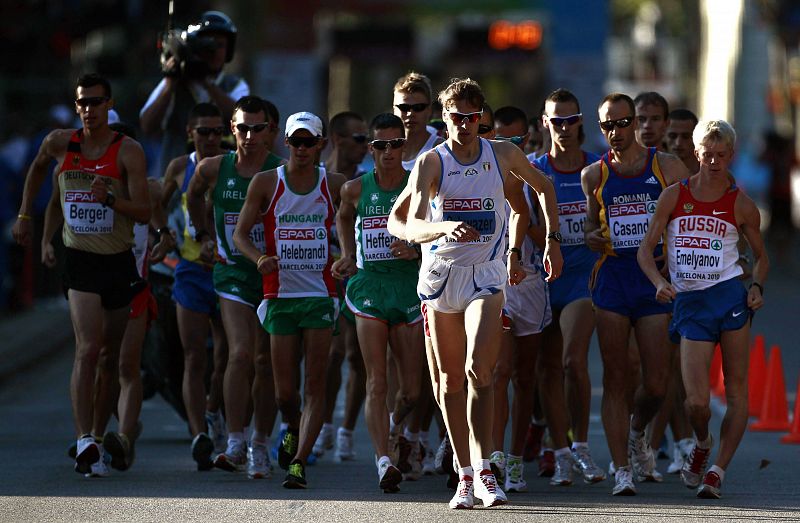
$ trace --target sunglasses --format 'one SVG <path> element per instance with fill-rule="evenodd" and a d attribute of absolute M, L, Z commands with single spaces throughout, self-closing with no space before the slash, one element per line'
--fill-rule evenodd
<path fill-rule="evenodd" d="M 522 135 L 506 137 L 502 136 L 495 136 L 496 141 L 497 140 L 510 142 L 518 146 L 522 144 L 527 134 L 526 135 Z"/>
<path fill-rule="evenodd" d="M 363 144 L 367 142 L 367 135 L 363 134 L 355 133 L 350 136 L 350 138 L 352 138 L 355 143 L 359 144 Z"/>
<path fill-rule="evenodd" d="M 479 124 L 478 129 L 478 134 L 486 134 L 490 133 L 493 129 L 494 128 L 490 125 L 484 124 Z"/>
<path fill-rule="evenodd" d="M 245 134 L 249 132 L 255 133 L 259 133 L 268 128 L 271 128 L 271 124 L 268 122 L 264 122 L 262 123 L 252 124 L 238 123 L 235 127 L 240 133 Z"/>
<path fill-rule="evenodd" d="M 609 132 L 613 130 L 615 126 L 619 128 L 625 128 L 631 125 L 633 121 L 633 117 L 629 116 L 615 120 L 601 121 L 599 122 L 599 126 L 605 131 Z"/>
<path fill-rule="evenodd" d="M 424 103 L 408 104 L 402 103 L 404 104 L 398 104 L 394 105 L 402 112 L 407 113 L 410 111 L 417 112 L 421 112 L 425 110 L 429 105 L 428 103 Z"/>
<path fill-rule="evenodd" d="M 82 108 L 91 107 L 95 107 L 100 105 L 108 101 L 110 97 L 104 96 L 97 96 L 93 97 L 88 97 L 80 98 L 75 100 L 76 105 Z"/>
<path fill-rule="evenodd" d="M 457 124 L 463 124 L 465 121 L 469 123 L 475 123 L 479 121 L 484 111 L 479 111 L 477 112 L 468 113 L 452 112 L 448 112 L 446 113 L 451 121 Z"/>
<path fill-rule="evenodd" d="M 224 127 L 220 126 L 218 127 L 198 127 L 194 128 L 194 131 L 201 136 L 205 137 L 211 135 L 212 133 L 220 137 L 224 132 Z"/>
<path fill-rule="evenodd" d="M 383 151 L 388 147 L 392 149 L 398 149 L 402 147 L 406 142 L 406 138 L 395 138 L 397 139 L 385 140 L 373 140 L 370 144 L 373 148 L 379 150 Z"/>
<path fill-rule="evenodd" d="M 311 148 L 315 146 L 319 142 L 319 138 L 314 136 L 308 137 L 300 137 L 292 136 L 287 138 L 287 141 L 289 145 L 295 148 L 305 147 L 306 148 Z"/>
<path fill-rule="evenodd" d="M 562 127 L 565 123 L 569 125 L 573 125 L 579 122 L 583 114 L 581 113 L 576 114 L 564 117 L 550 116 L 547 117 L 551 125 L 558 127 Z"/>

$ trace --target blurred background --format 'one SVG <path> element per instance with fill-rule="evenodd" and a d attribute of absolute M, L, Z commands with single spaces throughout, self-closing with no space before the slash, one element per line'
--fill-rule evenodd
<path fill-rule="evenodd" d="M 581 101 L 587 135 L 585 149 L 602 153 L 603 141 L 595 122 L 597 104 L 607 92 L 659 91 L 673 108 L 689 108 L 701 118 L 723 118 L 734 124 L 738 134 L 735 177 L 761 207 L 770 248 L 786 259 L 800 216 L 800 174 L 797 163 L 800 93 L 800 3 L 796 0 L 426 0 L 317 0 L 199 1 L 175 0 L 172 26 L 184 29 L 209 8 L 225 12 L 238 28 L 235 56 L 224 70 L 246 78 L 252 93 L 274 101 L 281 113 L 281 129 L 288 114 L 307 109 L 327 118 L 346 109 L 358 112 L 369 121 L 377 113 L 391 110 L 393 84 L 410 69 L 428 75 L 436 93 L 454 76 L 471 76 L 481 84 L 491 106 L 516 105 L 532 116 L 538 115 L 545 95 L 559 86 L 573 91 Z M 140 109 L 162 76 L 159 43 L 168 23 L 168 0 L 4 0 L 0 8 L 0 145 L 0 316 L 12 314 L 59 295 L 60 277 L 39 264 L 38 248 L 24 249 L 13 244 L 10 231 L 17 212 L 27 169 L 45 134 L 56 127 L 75 127 L 74 86 L 79 74 L 96 71 L 111 79 L 119 119 L 138 127 Z M 158 177 L 160 139 L 139 136 L 148 156 L 149 176 Z M 782 204 L 793 210 L 785 223 L 770 222 L 770 210 Z M 36 202 L 42 214 L 51 187 L 48 183 Z"/>

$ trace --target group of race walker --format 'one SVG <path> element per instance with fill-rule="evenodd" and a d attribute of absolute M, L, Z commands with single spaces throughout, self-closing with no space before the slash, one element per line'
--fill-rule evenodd
<path fill-rule="evenodd" d="M 124 471 L 133 463 L 142 399 L 139 359 L 153 301 L 146 283 L 147 267 L 181 244 L 173 294 L 185 360 L 183 395 L 192 440 L 191 454 L 199 469 L 246 470 L 252 479 L 271 476 L 270 439 L 278 410 L 285 426 L 275 444 L 286 488 L 307 488 L 306 464 L 332 447 L 331 388 L 326 386 L 332 342 L 354 333 L 366 373 L 365 419 L 374 448 L 379 488 L 396 493 L 401 482 L 434 470 L 427 430 L 437 404 L 445 431 L 435 465 L 451 472 L 451 509 L 472 509 L 477 497 L 485 507 L 508 503 L 506 493 L 526 490 L 522 453 L 533 432 L 537 446 L 548 426 L 539 466 L 553 485 L 571 485 L 574 471 L 589 484 L 606 480 L 606 472 L 594 463 L 588 443 L 591 390 L 587 357 L 591 334 L 596 327 L 603 364 L 602 422 L 612 459 L 613 495 L 635 495 L 637 481 L 662 481 L 654 459 L 668 421 L 672 422 L 676 460 L 669 468 L 701 497 L 718 498 L 726 469 L 742 437 L 747 419 L 748 332 L 753 312 L 762 306 L 768 263 L 759 229 L 760 213 L 729 172 L 737 135 L 724 120 L 701 121 L 686 109 L 670 112 L 659 94 L 608 94 L 598 105 L 598 122 L 609 149 L 601 157 L 582 150 L 584 118 L 576 96 L 561 88 L 545 99 L 539 122 L 549 147 L 527 156 L 523 150 L 533 135 L 524 111 L 508 106 L 492 113 L 477 82 L 456 78 L 439 93 L 444 133 L 429 126 L 434 99 L 429 79 L 417 72 L 400 77 L 393 91 L 393 111 L 335 129 L 310 112 L 293 113 L 284 123 L 288 160 L 270 152 L 280 129 L 277 107 L 254 95 L 237 99 L 229 123 L 213 103 L 194 106 L 186 130 L 195 152 L 172 159 L 162 181 L 148 180 L 142 146 L 107 124 L 113 101 L 110 83 L 98 74 L 83 75 L 77 82 L 75 108 L 83 127 L 50 132 L 29 170 L 13 236 L 22 243 L 32 240 L 31 205 L 52 161 L 56 162 L 54 193 L 45 221 L 43 261 L 53 265 L 52 237 L 63 222 L 65 285 L 77 346 L 70 388 L 76 432 L 75 470 L 87 476 L 108 476 L 108 466 Z M 329 137 L 368 145 L 375 170 L 355 176 L 327 170 L 319 160 Z M 713 441 L 709 428 L 709 369 L 716 344 L 721 346 L 727 405 L 714 463 L 708 467 Z M 179 193 L 186 226 L 176 234 L 167 227 L 167 205 Z M 214 378 L 206 387 L 207 341 L 211 330 L 216 348 Z M 224 151 L 220 139 L 230 131 L 236 150 Z M 112 412 L 119 418 L 117 431 L 105 432 Z M 511 419 L 510 447 L 503 448 L 509 415 Z M 353 458 L 350 448 L 336 450 L 341 459 Z M 340 428 L 337 439 L 352 438 L 352 431 Z M 741 260 L 752 251 L 752 268 Z"/>

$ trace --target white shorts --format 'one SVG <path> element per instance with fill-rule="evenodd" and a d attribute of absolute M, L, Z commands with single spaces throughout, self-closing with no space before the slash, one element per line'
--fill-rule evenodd
<path fill-rule="evenodd" d="M 421 267 L 417 290 L 420 299 L 430 308 L 439 312 L 448 313 L 463 312 L 471 302 L 478 298 L 502 292 L 506 286 L 507 276 L 507 271 L 502 258 L 474 265 L 462 266 L 454 265 L 452 260 L 433 256 L 428 263 Z"/>
<path fill-rule="evenodd" d="M 506 302 L 504 308 L 504 312 L 511 321 L 511 333 L 515 336 L 525 336 L 539 333 L 551 323 L 552 319 L 551 306 L 550 308 L 548 285 L 542 278 L 540 274 L 529 274 L 519 285 L 506 287 L 505 292 Z"/>

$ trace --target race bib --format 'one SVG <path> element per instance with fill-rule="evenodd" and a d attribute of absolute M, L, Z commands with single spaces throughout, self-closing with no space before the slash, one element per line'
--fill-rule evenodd
<path fill-rule="evenodd" d="M 638 248 L 646 234 L 651 216 L 655 211 L 656 201 L 636 202 L 617 204 L 608 205 L 609 230 L 612 247 L 616 249 L 631 248 Z"/>
<path fill-rule="evenodd" d="M 391 252 L 390 245 L 398 239 L 390 234 L 387 228 L 388 216 L 374 216 L 365 218 L 361 222 L 361 244 L 364 261 L 371 262 L 393 260 L 394 256 Z"/>
<path fill-rule="evenodd" d="M 239 213 L 224 213 L 225 237 L 231 256 L 240 256 L 241 252 L 235 247 L 233 240 L 233 234 L 239 218 Z M 249 237 L 251 241 L 260 252 L 265 253 L 265 236 L 263 223 L 256 222 L 249 233 Z"/>
<path fill-rule="evenodd" d="M 318 272 L 323 271 L 328 261 L 328 235 L 325 227 L 293 228 L 287 228 L 277 227 L 275 232 L 277 256 L 279 257 L 279 269 L 290 271 L 313 271 Z"/>
<path fill-rule="evenodd" d="M 63 210 L 65 221 L 75 234 L 112 234 L 114 223 L 114 211 L 98 202 L 90 191 L 68 190 L 65 193 Z"/>
<path fill-rule="evenodd" d="M 584 224 L 586 217 L 586 200 L 582 201 L 568 202 L 558 204 L 559 221 L 559 229 L 562 236 L 562 246 L 577 246 L 584 245 Z"/>
<path fill-rule="evenodd" d="M 673 239 L 674 264 L 676 277 L 681 279 L 688 280 L 718 281 L 724 266 L 724 252 L 722 240 L 690 236 L 678 236 Z"/>
<path fill-rule="evenodd" d="M 443 203 L 443 220 L 450 221 L 464 222 L 476 229 L 480 235 L 479 239 L 472 243 L 487 243 L 492 241 L 496 228 L 496 214 L 494 210 L 495 204 L 494 199 L 490 198 L 471 198 L 467 199 L 446 199 Z M 456 240 L 447 237 L 446 242 L 455 242 Z"/>

